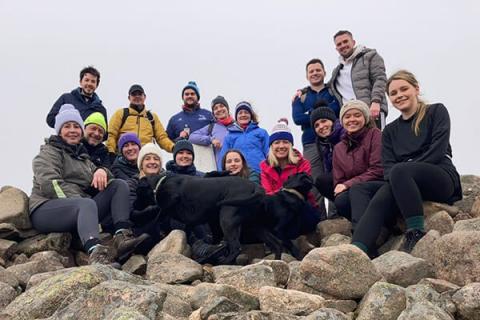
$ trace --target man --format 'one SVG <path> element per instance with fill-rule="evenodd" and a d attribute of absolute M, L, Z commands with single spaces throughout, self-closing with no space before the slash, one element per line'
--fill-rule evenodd
<path fill-rule="evenodd" d="M 343 104 L 348 101 L 354 99 L 361 100 L 367 104 L 370 108 L 371 117 L 375 120 L 378 128 L 383 129 L 385 125 L 385 118 L 388 112 L 388 107 L 385 94 L 386 84 L 386 80 L 385 67 L 383 59 L 375 49 L 367 48 L 361 45 L 356 45 L 351 32 L 344 30 L 340 30 L 334 36 L 334 42 L 337 50 L 340 55 L 340 63 L 334 70 L 329 83 L 334 92 Z"/>
<path fill-rule="evenodd" d="M 110 152 L 115 154 L 118 140 L 121 134 L 128 132 L 132 132 L 137 133 L 142 145 L 150 142 L 154 139 L 161 148 L 170 153 L 174 144 L 168 137 L 162 124 L 157 114 L 148 110 L 145 105 L 146 95 L 142 85 L 135 84 L 130 87 L 128 93 L 129 107 L 119 109 L 115 112 L 110 120 L 109 124 L 107 146 Z"/>
<path fill-rule="evenodd" d="M 100 99 L 95 92 L 100 82 L 100 74 L 98 70 L 91 66 L 81 69 L 80 76 L 80 86 L 69 93 L 65 93 L 59 97 L 52 107 L 46 118 L 47 125 L 54 128 L 55 122 L 55 117 L 63 104 L 72 104 L 80 113 L 83 120 L 84 120 L 91 114 L 95 112 L 100 112 L 107 120 L 107 112 Z"/>
<path fill-rule="evenodd" d="M 183 110 L 171 117 L 167 126 L 167 134 L 171 140 L 176 141 L 183 139 L 188 139 L 190 133 L 195 131 L 205 126 L 214 121 L 213 115 L 210 111 L 201 108 L 199 103 L 200 97 L 198 86 L 194 81 L 190 81 L 182 90 L 182 94 L 183 104 L 182 108 Z"/>
<path fill-rule="evenodd" d="M 127 180 L 139 174 L 138 164 L 137 163 L 141 146 L 141 142 L 136 134 L 132 132 L 128 132 L 121 135 L 118 142 L 118 148 L 120 155 L 116 157 L 116 158 L 111 167 L 111 171 L 117 179 Z"/>
<path fill-rule="evenodd" d="M 86 149 L 92 161 L 96 166 L 110 168 L 112 161 L 107 148 L 103 143 L 104 137 L 106 133 L 107 127 L 106 121 L 103 115 L 99 112 L 94 112 L 87 117 L 84 122 L 85 129 L 84 130 L 84 138 L 81 140 Z"/>

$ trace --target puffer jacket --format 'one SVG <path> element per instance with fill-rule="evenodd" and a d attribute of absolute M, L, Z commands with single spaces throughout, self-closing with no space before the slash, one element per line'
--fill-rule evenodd
<path fill-rule="evenodd" d="M 353 62 L 351 73 L 352 83 L 356 98 L 364 102 L 369 106 L 370 106 L 372 102 L 379 102 L 381 106 L 381 110 L 386 114 L 388 113 L 388 106 L 385 93 L 387 80 L 385 70 L 385 65 L 382 57 L 377 53 L 376 49 L 364 48 L 353 58 Z M 337 90 L 336 87 L 337 78 L 344 63 L 340 63 L 333 71 L 329 84 L 338 100 L 338 101 L 342 101 L 341 96 Z"/>
<path fill-rule="evenodd" d="M 117 150 L 117 142 L 122 133 L 131 132 L 136 133 L 139 138 L 142 145 L 151 142 L 154 138 L 159 146 L 166 151 L 170 153 L 173 148 L 174 144 L 169 138 L 157 114 L 153 112 L 151 112 L 154 121 L 154 129 L 147 115 L 147 109 L 145 106 L 140 112 L 129 106 L 129 115 L 122 127 L 121 127 L 124 110 L 123 108 L 117 110 L 113 115 L 109 122 L 107 145 L 109 152 L 115 153 Z"/>
<path fill-rule="evenodd" d="M 178 166 L 175 162 L 174 160 L 171 160 L 166 163 L 166 170 L 173 173 L 177 174 L 195 176 L 203 177 L 205 174 L 202 172 L 197 170 L 194 164 L 193 164 L 189 166 Z"/>
<path fill-rule="evenodd" d="M 29 201 L 30 214 L 39 206 L 50 199 L 69 198 L 91 198 L 97 191 L 90 186 L 93 179 L 93 175 L 97 168 L 90 159 L 86 150 L 83 144 L 73 145 L 66 144 L 59 136 L 52 135 L 40 149 L 40 153 L 34 158 L 32 163 L 34 175 L 32 192 Z M 105 168 L 109 179 L 113 178 L 113 175 Z"/>
<path fill-rule="evenodd" d="M 118 179 L 127 180 L 139 174 L 139 170 L 136 163 L 131 163 L 122 156 L 118 156 L 114 161 L 112 167 L 111 165 L 111 170 L 114 176 Z"/>
<path fill-rule="evenodd" d="M 108 168 L 110 168 L 112 164 L 112 159 L 111 154 L 109 154 L 107 147 L 102 143 L 99 144 L 95 146 L 94 145 L 90 145 L 86 140 L 87 139 L 82 139 L 82 142 L 86 149 L 89 155 L 91 160 L 96 166 L 100 166 Z"/>

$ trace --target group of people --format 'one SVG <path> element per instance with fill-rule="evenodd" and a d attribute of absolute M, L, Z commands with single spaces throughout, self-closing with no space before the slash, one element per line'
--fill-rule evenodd
<path fill-rule="evenodd" d="M 376 50 L 357 45 L 351 32 L 342 30 L 334 34 L 334 42 L 341 59 L 329 82 L 325 82 L 325 67 L 320 59 L 311 59 L 306 66 L 306 75 L 309 85 L 295 94 L 292 103 L 292 119 L 302 130 L 303 154 L 294 147 L 294 139 L 286 119 L 281 119 L 269 133 L 259 126 L 258 116 L 249 102 L 239 101 L 232 113 L 226 99 L 220 95 L 211 101 L 211 111 L 200 107 L 200 90 L 192 80 L 182 90 L 182 110 L 171 117 L 165 130 L 156 112 L 147 109 L 145 91 L 141 85 L 133 84 L 128 91 L 129 106 L 117 110 L 107 123 L 107 112 L 96 92 L 101 74 L 93 67 L 84 68 L 80 73 L 80 86 L 56 100 L 47 117 L 47 123 L 56 133 L 48 138 L 33 161 L 34 178 L 30 206 L 32 224 L 39 232 L 71 232 L 78 235 L 92 263 L 110 263 L 115 259 L 122 261 L 135 251 L 148 250 L 172 229 L 185 227 L 181 222 L 168 220 L 159 211 L 147 178 L 154 175 L 179 174 L 207 178 L 213 174 L 199 171 L 195 165 L 195 145 L 208 146 L 213 152 L 216 169 L 251 181 L 264 189 L 267 196 L 281 191 L 284 182 L 292 175 L 303 172 L 311 175 L 315 182 L 302 210 L 303 228 L 288 237 L 302 239 L 320 220 L 340 215 L 352 221 L 353 243 L 372 257 L 376 254 L 375 244 L 382 228 L 392 226 L 399 215 L 405 219 L 407 229 L 404 250 L 410 252 L 425 233 L 422 201 L 427 200 L 450 203 L 462 198 L 459 176 L 451 160 L 452 153 L 449 141 L 450 123 L 447 109 L 441 104 L 427 104 L 420 99 L 420 87 L 413 74 L 404 70 L 396 72 L 387 79 L 383 60 Z M 188 229 L 188 238 L 194 258 L 200 261 L 213 261 L 225 252 L 225 247 L 215 243 L 211 227 L 207 224 Z M 114 251 L 100 243 L 99 223 L 103 231 L 113 233 Z M 387 98 L 402 115 L 386 126 Z M 173 158 L 163 166 L 161 149 L 173 153 Z M 325 209 L 323 197 L 331 201 Z"/>

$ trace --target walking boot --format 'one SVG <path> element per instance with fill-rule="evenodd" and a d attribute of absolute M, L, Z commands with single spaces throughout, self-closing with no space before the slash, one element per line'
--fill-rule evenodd
<path fill-rule="evenodd" d="M 134 236 L 133 232 L 129 229 L 121 229 L 115 233 L 113 239 L 113 243 L 116 253 L 116 257 L 119 262 L 123 262 L 126 261 L 139 245 L 149 238 L 148 234 L 144 233 L 137 237 Z"/>
<path fill-rule="evenodd" d="M 402 251 L 406 252 L 407 253 L 411 253 L 418 241 L 426 234 L 424 231 L 417 229 L 413 229 L 408 231 L 405 233 L 405 241 L 403 245 Z"/>
<path fill-rule="evenodd" d="M 294 245 L 299 251 L 300 254 L 302 258 L 306 255 L 313 249 L 316 247 L 310 242 L 308 240 L 306 235 L 302 235 L 292 241 Z"/>
<path fill-rule="evenodd" d="M 89 261 L 88 261 L 90 265 L 95 264 L 99 264 L 110 265 L 113 261 L 112 256 L 109 251 L 109 247 L 100 244 L 96 244 L 89 253 Z"/>
<path fill-rule="evenodd" d="M 202 240 L 197 240 L 191 245 L 192 251 L 192 256 L 194 260 L 201 264 L 207 263 L 216 264 L 218 260 L 221 256 L 225 256 L 228 250 L 228 246 L 224 243 L 220 243 L 215 245 L 206 243 Z"/>

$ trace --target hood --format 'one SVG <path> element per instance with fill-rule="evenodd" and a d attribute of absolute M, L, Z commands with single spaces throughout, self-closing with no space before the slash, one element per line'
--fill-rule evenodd
<path fill-rule="evenodd" d="M 357 56 L 363 52 L 366 47 L 360 44 L 355 47 L 353 52 L 351 56 L 346 59 L 344 59 L 341 55 L 339 58 L 339 62 L 344 65 L 344 64 L 351 63 Z"/>

